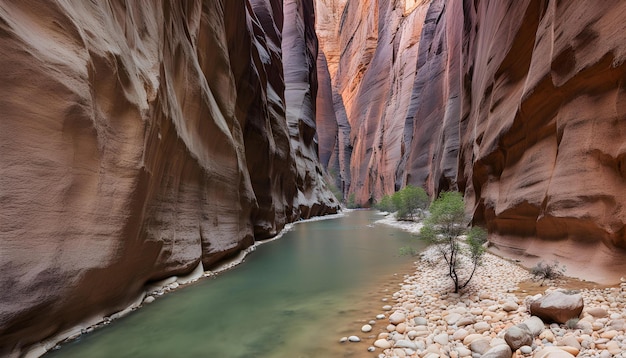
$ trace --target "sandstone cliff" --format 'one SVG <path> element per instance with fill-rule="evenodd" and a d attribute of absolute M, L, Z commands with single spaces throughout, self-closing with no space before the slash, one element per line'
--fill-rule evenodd
<path fill-rule="evenodd" d="M 291 220 L 337 211 L 338 205 L 322 181 L 315 146 L 316 44 L 311 0 L 284 1 L 270 0 L 187 1 L 75 1 L 0 1 L 0 84 L 3 90 L 0 109 L 0 355 L 15 353 L 86 320 L 93 322 L 125 307 L 142 294 L 144 285 L 168 276 L 186 274 L 200 265 L 207 268 L 259 240 L 273 235 Z M 298 68 L 306 59 L 308 67 Z"/>
<path fill-rule="evenodd" d="M 402 1 L 350 2 L 335 17 L 318 15 L 318 22 L 326 18 L 337 25 L 317 27 L 326 57 L 338 126 L 346 118 L 351 125 L 348 143 L 335 133 L 338 149 L 351 149 L 349 173 L 339 155 L 340 176 L 359 202 L 364 204 L 407 184 L 422 185 L 431 193 L 455 188 L 465 193 L 474 222 L 487 225 L 495 243 L 507 252 L 535 256 L 553 256 L 568 263 L 568 273 L 611 281 L 626 271 L 622 258 L 626 255 L 625 134 L 626 99 L 624 93 L 626 46 L 624 39 L 626 4 L 617 0 L 598 3 L 541 0 L 491 1 L 433 0 L 430 4 L 410 3 L 417 8 L 397 22 L 390 14 L 408 4 Z M 418 45 L 396 52 L 390 47 L 413 15 L 424 18 Z M 417 63 L 408 63 L 415 73 L 402 82 L 391 68 L 411 60 L 417 54 Z M 330 97 L 321 86 L 318 101 L 322 110 Z M 329 9 L 340 2 L 317 0 Z M 319 117 L 328 111 L 318 111 L 318 123 L 328 119 Z M 409 104 L 394 111 L 394 103 Z M 333 35 L 340 39 L 339 52 Z M 400 59 L 407 50 L 413 55 Z"/>
<path fill-rule="evenodd" d="M 460 59 L 462 80 L 460 122 L 461 141 L 458 178 L 459 188 L 474 207 L 474 221 L 486 223 L 497 244 L 514 252 L 542 256 L 553 254 L 563 261 L 571 261 L 567 272 L 588 275 L 595 271 L 594 279 L 613 280 L 626 272 L 623 260 L 626 246 L 626 201 L 624 176 L 626 99 L 624 92 L 626 45 L 623 34 L 626 26 L 620 19 L 626 14 L 626 3 L 617 1 L 597 3 L 546 1 L 479 2 L 476 7 L 453 3 L 442 12 L 443 22 L 459 21 L 456 14 L 465 13 L 464 25 L 450 26 L 447 33 L 456 28 L 453 45 L 467 55 Z"/>
<path fill-rule="evenodd" d="M 318 122 L 320 142 L 333 145 L 332 149 L 325 149 L 329 154 L 321 157 L 322 161 L 336 177 L 338 187 L 343 190 L 346 196 L 355 195 L 356 201 L 364 205 L 395 189 L 395 173 L 402 155 L 402 138 L 405 119 L 412 93 L 420 36 L 430 1 L 352 1 L 317 0 L 317 29 L 320 40 L 320 54 L 318 70 L 320 79 L 328 77 L 331 81 L 320 81 L 320 90 L 318 94 Z M 333 121 L 334 127 L 327 123 Z"/>

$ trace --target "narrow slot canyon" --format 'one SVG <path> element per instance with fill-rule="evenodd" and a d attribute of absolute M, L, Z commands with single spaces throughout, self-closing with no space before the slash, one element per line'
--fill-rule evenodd
<path fill-rule="evenodd" d="M 432 200 L 447 190 L 462 193 L 469 223 L 488 230 L 489 252 L 529 268 L 543 260 L 564 263 L 570 276 L 604 285 L 618 285 L 626 270 L 626 2 L 619 1 L 500 0 L 223 0 L 155 1 L 0 0 L 0 264 L 0 357 L 40 357 L 60 343 L 143 303 L 152 286 L 184 285 L 239 262 L 261 244 L 285 233 L 295 222 L 341 213 L 345 207 L 374 208 L 383 198 L 409 186 L 423 188 Z"/>

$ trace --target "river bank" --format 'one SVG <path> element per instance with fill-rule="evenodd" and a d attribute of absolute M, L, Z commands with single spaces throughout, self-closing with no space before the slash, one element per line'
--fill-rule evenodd
<path fill-rule="evenodd" d="M 579 291 L 584 299 L 585 307 L 580 320 L 569 325 L 546 324 L 531 345 L 522 347 L 513 353 L 513 357 L 626 357 L 626 338 L 625 334 L 626 302 L 623 292 L 626 288 L 626 284 L 606 287 L 570 278 L 550 282 L 543 286 L 533 281 L 529 271 L 515 263 L 488 252 L 469 286 L 459 294 L 452 293 L 452 284 L 447 275 L 447 266 L 436 264 L 436 251 L 431 248 L 424 251 L 416 262 L 414 272 L 405 276 L 398 290 L 381 300 L 379 313 L 370 317 L 369 325 L 352 334 L 360 337 L 362 349 L 371 351 L 370 356 L 381 357 L 424 357 L 428 358 L 447 357 L 479 357 L 489 349 L 506 343 L 503 338 L 507 329 L 530 318 L 527 305 L 533 295 L 549 293 L 559 288 Z M 419 231 L 420 224 L 400 222 L 388 216 L 376 223 L 390 225 L 415 233 Z"/>
<path fill-rule="evenodd" d="M 113 322 L 171 293 L 190 286 L 207 278 L 212 279 L 217 277 L 221 274 L 234 268 L 245 261 L 248 256 L 262 245 L 278 240 L 294 229 L 295 225 L 303 223 L 334 219 L 345 216 L 349 210 L 345 210 L 337 214 L 316 217 L 287 224 L 277 235 L 267 240 L 257 241 L 251 246 L 241 251 L 234 256 L 223 261 L 207 270 L 203 267 L 201 261 L 192 272 L 183 276 L 172 276 L 158 282 L 153 282 L 145 286 L 144 290 L 124 309 L 105 316 L 90 317 L 73 327 L 31 347 L 26 354 L 27 357 L 38 357 L 55 350 L 101 328 L 109 325 Z"/>
<path fill-rule="evenodd" d="M 78 357 L 105 358 L 110 356 L 127 357 L 181 356 L 250 357 L 279 358 L 288 356 L 303 357 L 372 357 L 366 350 L 354 344 L 348 353 L 344 348 L 349 346 L 336 344 L 337 337 L 343 336 L 346 328 L 354 324 L 361 328 L 363 317 L 368 317 L 379 310 L 379 300 L 396 291 L 404 276 L 412 271 L 413 257 L 398 255 L 399 249 L 413 242 L 411 235 L 391 227 L 372 224 L 381 217 L 376 212 L 357 210 L 334 220 L 324 220 L 296 225 L 280 239 L 262 246 L 246 258 L 245 263 L 209 280 L 201 280 L 185 289 L 176 288 L 173 292 L 157 297 L 154 302 L 105 327 L 65 345 L 60 350 L 50 353 L 49 357 Z"/>

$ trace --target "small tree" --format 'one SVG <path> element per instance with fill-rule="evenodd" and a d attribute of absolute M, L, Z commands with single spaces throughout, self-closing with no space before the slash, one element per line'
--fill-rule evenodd
<path fill-rule="evenodd" d="M 357 194 L 353 193 L 348 196 L 347 204 L 346 204 L 349 209 L 354 209 L 359 207 L 359 206 L 356 202 L 356 195 Z"/>
<path fill-rule="evenodd" d="M 401 220 L 413 220 L 415 216 L 428 207 L 429 202 L 429 198 L 423 188 L 407 185 L 406 187 L 390 196 L 383 196 L 376 206 L 377 210 L 392 212 L 397 210 L 397 218 Z"/>
<path fill-rule="evenodd" d="M 423 210 L 427 208 L 429 203 L 429 198 L 424 189 L 420 187 L 410 186 L 412 185 L 408 185 L 400 191 L 402 200 L 402 206 L 401 210 L 403 215 L 398 215 L 402 218 L 410 217 L 410 219 L 413 219 L 415 214 L 419 213 Z"/>
<path fill-rule="evenodd" d="M 381 200 L 376 204 L 375 208 L 381 211 L 391 212 L 395 211 L 391 196 L 387 195 L 386 195 L 381 198 Z"/>
<path fill-rule="evenodd" d="M 487 235 L 483 229 L 475 227 L 468 231 L 466 245 L 462 245 L 460 236 L 466 232 L 467 220 L 465 214 L 465 207 L 461 194 L 457 192 L 443 192 L 438 199 L 433 202 L 430 207 L 430 216 L 424 223 L 419 235 L 423 239 L 435 244 L 448 266 L 448 275 L 453 280 L 455 293 L 467 286 L 472 278 L 485 250 L 483 245 L 486 241 Z M 462 263 L 461 256 L 465 253 L 472 265 L 471 272 L 463 279 L 460 274 Z"/>

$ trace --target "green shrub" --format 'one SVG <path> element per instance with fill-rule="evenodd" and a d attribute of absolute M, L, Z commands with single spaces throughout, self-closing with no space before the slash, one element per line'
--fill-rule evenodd
<path fill-rule="evenodd" d="M 422 217 L 421 213 L 428 207 L 429 202 L 429 198 L 423 188 L 407 185 L 406 187 L 390 196 L 386 195 L 377 203 L 376 208 L 382 211 L 392 212 L 396 211 L 398 220 L 413 220 L 417 217 L 420 218 Z"/>
<path fill-rule="evenodd" d="M 391 201 L 393 205 L 394 211 L 399 211 L 402 206 L 402 195 L 401 191 L 397 191 L 399 192 L 395 192 L 391 197 Z"/>
<path fill-rule="evenodd" d="M 465 206 L 461 194 L 457 192 L 444 192 L 430 206 L 430 216 L 426 219 L 418 237 L 430 242 L 436 246 L 448 268 L 448 276 L 453 280 L 455 293 L 464 288 L 468 285 L 480 263 L 485 250 L 484 244 L 487 240 L 487 233 L 482 228 L 474 227 L 467 232 L 467 219 L 465 215 Z M 462 255 L 468 258 L 471 263 L 471 272 L 463 274 L 462 269 Z M 462 245 L 460 235 L 467 233 L 466 245 Z"/>
<path fill-rule="evenodd" d="M 359 206 L 356 202 L 356 197 L 355 193 L 353 193 L 348 196 L 348 199 L 346 204 L 349 209 L 354 209 L 359 207 Z"/>
<path fill-rule="evenodd" d="M 415 187 L 408 184 L 404 189 L 400 191 L 402 199 L 402 208 L 405 213 L 413 220 L 413 216 L 419 213 L 424 210 L 428 207 L 430 201 L 428 196 L 424 189 L 420 187 Z"/>
<path fill-rule="evenodd" d="M 393 204 L 391 196 L 387 195 L 386 195 L 381 198 L 381 199 L 375 206 L 375 208 L 381 211 L 390 212 L 396 211 L 395 210 L 395 208 Z"/>
<path fill-rule="evenodd" d="M 562 276 L 566 270 L 565 265 L 561 266 L 557 260 L 554 260 L 550 265 L 542 260 L 535 265 L 531 270 L 531 274 L 534 276 L 535 280 L 541 280 L 543 281 L 547 279 L 549 280 L 556 279 Z"/>

